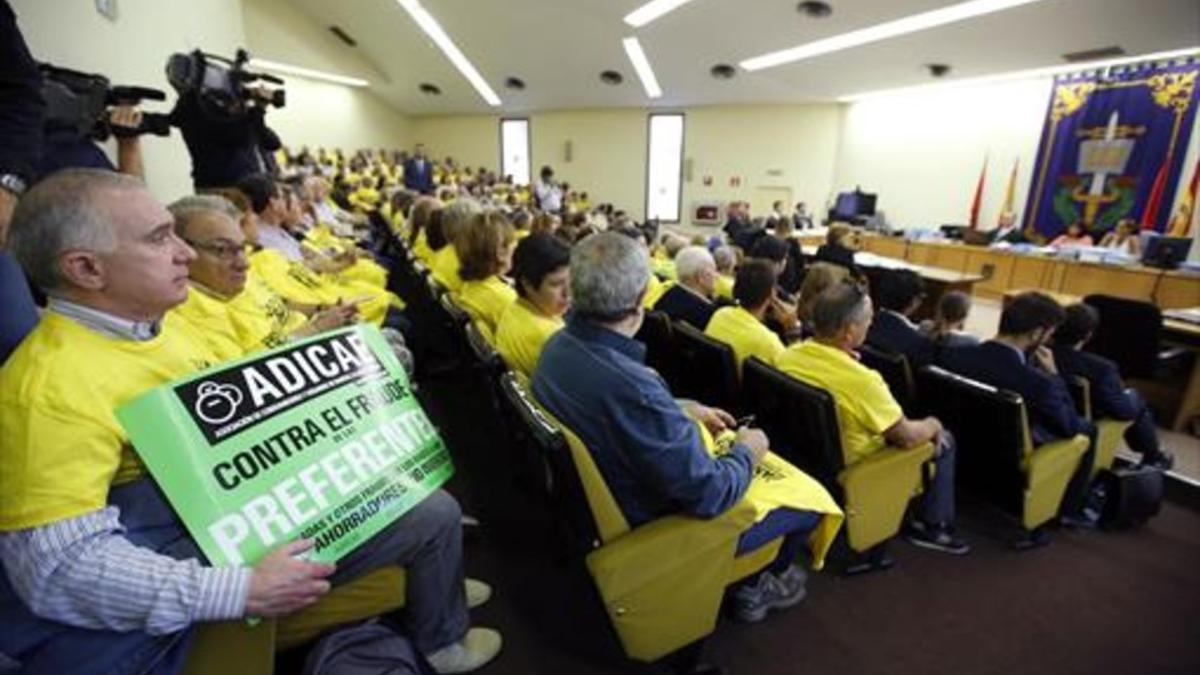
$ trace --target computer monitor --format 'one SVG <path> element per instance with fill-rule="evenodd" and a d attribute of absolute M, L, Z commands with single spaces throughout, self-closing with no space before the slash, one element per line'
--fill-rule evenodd
<path fill-rule="evenodd" d="M 865 193 L 857 189 L 852 192 L 842 192 L 837 195 L 834 206 L 830 214 L 830 219 L 860 222 L 862 217 L 867 217 L 875 215 L 876 209 L 877 195 Z"/>
<path fill-rule="evenodd" d="M 1192 242 L 1192 238 L 1182 237 L 1155 236 L 1148 239 L 1143 252 L 1142 263 L 1148 266 L 1169 269 L 1177 268 L 1188 256 Z"/>

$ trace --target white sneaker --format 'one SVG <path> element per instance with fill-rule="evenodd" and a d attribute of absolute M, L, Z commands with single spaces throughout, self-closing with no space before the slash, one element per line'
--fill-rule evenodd
<path fill-rule="evenodd" d="M 492 595 L 492 590 L 490 586 L 482 581 L 470 578 L 465 578 L 464 583 L 466 602 L 469 609 L 473 609 L 483 605 L 489 600 Z"/>
<path fill-rule="evenodd" d="M 470 628 L 462 640 L 427 655 L 426 658 L 430 665 L 441 675 L 470 672 L 478 669 L 493 659 L 501 650 L 502 638 L 498 631 L 487 628 Z"/>

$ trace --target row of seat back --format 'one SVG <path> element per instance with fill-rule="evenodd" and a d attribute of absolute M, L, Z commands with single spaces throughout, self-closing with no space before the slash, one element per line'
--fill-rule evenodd
<path fill-rule="evenodd" d="M 1018 518 L 1027 530 L 1033 530 L 1058 515 L 1067 486 L 1091 440 L 1082 435 L 1033 447 L 1027 413 L 1023 400 L 1018 394 L 983 384 L 935 366 L 927 366 L 918 372 L 919 387 L 930 410 L 955 436 L 958 444 L 957 465 L 957 482 Z"/>
<path fill-rule="evenodd" d="M 862 364 L 880 373 L 893 396 L 909 416 L 916 416 L 918 400 L 915 377 L 908 359 L 902 354 L 891 353 L 863 343 L 859 349 Z"/>
<path fill-rule="evenodd" d="M 682 322 L 675 322 L 672 327 L 673 343 L 672 355 L 675 361 L 674 373 L 670 380 L 672 392 L 677 397 L 697 400 L 718 407 L 735 415 L 741 414 L 744 406 L 740 395 L 736 359 L 734 352 L 728 344 L 715 340 L 689 324 Z"/>

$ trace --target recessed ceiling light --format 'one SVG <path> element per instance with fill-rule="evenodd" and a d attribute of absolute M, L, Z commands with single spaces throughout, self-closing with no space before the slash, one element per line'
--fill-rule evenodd
<path fill-rule="evenodd" d="M 491 106 L 501 106 L 501 101 L 474 66 L 458 48 L 433 16 L 416 0 L 395 0 L 426 34 L 433 41 L 456 68 L 471 84 L 483 99 Z"/>
<path fill-rule="evenodd" d="M 832 14 L 832 8 L 828 3 L 817 0 L 808 0 L 799 3 L 797 6 L 797 11 L 809 18 L 826 18 Z"/>
<path fill-rule="evenodd" d="M 624 17 L 624 21 L 629 25 L 636 28 L 641 27 L 692 0 L 651 0 Z"/>
<path fill-rule="evenodd" d="M 653 98 L 661 97 L 662 93 L 654 73 L 637 37 L 624 38 L 623 43 L 626 53 L 638 76 L 648 97 Z"/>
<path fill-rule="evenodd" d="M 423 93 L 429 95 L 439 95 L 442 93 L 439 87 L 431 83 L 421 83 L 419 86 L 419 90 Z"/>
<path fill-rule="evenodd" d="M 524 90 L 526 86 L 525 82 L 521 79 L 517 77 L 508 77 L 505 81 L 505 86 L 510 89 L 519 90 Z"/>
<path fill-rule="evenodd" d="M 751 58 L 740 62 L 740 66 L 749 71 L 755 71 L 806 59 L 936 27 L 950 24 L 976 17 L 1044 0 L 970 0 L 949 6 L 905 17 L 895 20 Z"/>
<path fill-rule="evenodd" d="M 736 74 L 736 69 L 731 65 L 722 63 L 715 65 L 710 69 L 710 73 L 714 78 L 721 79 L 732 79 Z"/>
<path fill-rule="evenodd" d="M 623 77 L 619 72 L 612 70 L 606 70 L 601 73 L 600 76 L 601 81 L 609 85 L 620 85 L 623 81 Z"/>
<path fill-rule="evenodd" d="M 939 78 L 946 76 L 952 69 L 951 65 L 943 63 L 929 63 L 924 66 L 932 77 Z"/>

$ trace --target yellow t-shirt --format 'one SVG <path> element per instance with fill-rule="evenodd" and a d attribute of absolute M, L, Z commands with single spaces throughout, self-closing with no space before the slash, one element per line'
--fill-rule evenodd
<path fill-rule="evenodd" d="M 203 290 L 193 287 L 189 291 L 187 301 L 170 311 L 176 314 L 193 326 L 211 350 L 223 360 L 239 358 L 245 354 L 246 350 L 239 337 L 230 314 L 224 302 L 206 294 Z"/>
<path fill-rule="evenodd" d="M 0 511 L 0 532 L 29 528 L 95 511 L 106 505 L 110 485 L 128 482 L 145 472 L 114 412 L 119 405 L 153 388 L 218 362 L 191 324 L 168 312 L 158 336 L 145 342 L 108 337 L 52 311 L 46 314 L 0 370 Z"/>
<path fill-rule="evenodd" d="M 264 249 L 253 254 L 250 258 L 252 274 L 256 274 L 276 293 L 291 302 L 308 305 L 330 305 L 339 301 L 353 302 L 358 306 L 362 319 L 381 326 L 392 303 L 393 295 L 368 283 L 352 279 L 347 279 L 339 282 L 329 275 L 314 272 L 302 263 L 289 260 L 278 251 Z"/>
<path fill-rule="evenodd" d="M 565 324 L 560 317 L 547 317 L 536 310 L 527 300 L 519 298 L 510 304 L 500 319 L 495 335 L 495 345 L 497 350 L 508 365 L 531 378 L 543 347 L 547 340 Z"/>
<path fill-rule="evenodd" d="M 452 293 L 457 293 L 462 284 L 461 276 L 459 276 L 460 260 L 453 244 L 448 244 L 435 252 L 430 265 L 430 272 L 435 280 Z"/>
<path fill-rule="evenodd" d="M 705 329 L 705 334 L 732 347 L 736 358 L 739 376 L 744 362 L 748 357 L 755 356 L 769 364 L 774 363 L 776 357 L 786 349 L 780 337 L 766 326 L 753 315 L 743 308 L 734 306 L 718 309 L 711 317 Z"/>
<path fill-rule="evenodd" d="M 850 466 L 884 448 L 887 444 L 882 433 L 903 418 L 903 410 L 892 396 L 880 373 L 863 365 L 844 351 L 821 344 L 813 340 L 791 346 L 777 357 L 775 364 L 778 369 L 811 385 L 827 390 L 835 399 L 841 432 L 841 438 L 846 465 Z"/>
<path fill-rule="evenodd" d="M 730 300 L 734 300 L 733 292 L 735 281 L 734 277 L 723 274 L 718 274 L 715 283 L 715 293 L 716 297 Z"/>
<path fill-rule="evenodd" d="M 675 282 L 665 282 L 661 281 L 653 274 L 651 274 L 648 281 L 647 288 L 643 302 L 643 307 L 648 310 L 652 309 L 659 299 L 673 286 Z"/>
<path fill-rule="evenodd" d="M 291 333 L 303 326 L 308 321 L 302 313 L 290 309 L 284 299 L 273 291 L 257 275 L 250 273 L 244 290 L 225 304 L 240 345 L 246 353 L 277 347 L 287 342 Z"/>
<path fill-rule="evenodd" d="M 426 234 L 426 230 L 423 229 L 417 233 L 416 240 L 413 242 L 412 249 L 413 256 L 426 265 L 427 267 L 431 265 L 435 252 L 429 247 Z"/>
<path fill-rule="evenodd" d="M 494 275 L 482 281 L 464 281 L 455 297 L 455 301 L 477 322 L 483 323 L 490 333 L 494 335 L 503 313 L 518 297 L 514 289 L 497 276 Z"/>

